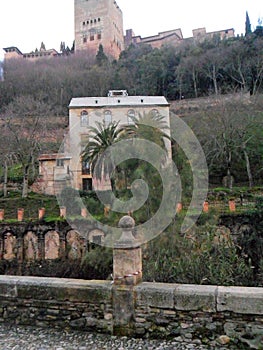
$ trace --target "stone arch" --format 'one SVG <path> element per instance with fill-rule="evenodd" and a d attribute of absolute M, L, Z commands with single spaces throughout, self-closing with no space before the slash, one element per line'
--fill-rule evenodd
<path fill-rule="evenodd" d="M 83 254 L 84 248 L 84 240 L 77 231 L 73 230 L 71 230 L 67 232 L 66 237 L 67 257 L 68 259 L 73 260 L 77 259 L 81 259 Z"/>
<path fill-rule="evenodd" d="M 3 235 L 3 259 L 6 260 L 12 260 L 16 258 L 17 252 L 17 238 L 12 231 L 5 231 Z"/>
<path fill-rule="evenodd" d="M 39 258 L 38 238 L 34 231 L 29 231 L 24 235 L 23 242 L 23 252 L 24 260 L 28 261 L 33 260 L 38 260 Z"/>
<path fill-rule="evenodd" d="M 59 234 L 57 231 L 53 230 L 46 232 L 44 237 L 45 247 L 45 259 L 47 260 L 51 259 L 50 260 L 59 258 L 60 248 L 60 239 Z"/>

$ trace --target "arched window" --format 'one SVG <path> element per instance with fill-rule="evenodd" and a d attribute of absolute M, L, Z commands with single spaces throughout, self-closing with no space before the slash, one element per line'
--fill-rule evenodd
<path fill-rule="evenodd" d="M 156 109 L 152 109 L 151 112 L 150 111 L 152 117 L 158 116 L 159 115 L 159 111 Z"/>
<path fill-rule="evenodd" d="M 104 112 L 104 122 L 106 127 L 109 126 L 109 125 L 112 121 L 112 115 L 111 111 L 107 110 Z"/>
<path fill-rule="evenodd" d="M 127 117 L 128 125 L 134 125 L 135 111 L 133 109 L 129 109 L 131 110 L 128 110 Z"/>
<path fill-rule="evenodd" d="M 81 113 L 80 119 L 80 123 L 81 127 L 85 127 L 89 126 L 88 112 L 85 110 L 84 109 Z"/>

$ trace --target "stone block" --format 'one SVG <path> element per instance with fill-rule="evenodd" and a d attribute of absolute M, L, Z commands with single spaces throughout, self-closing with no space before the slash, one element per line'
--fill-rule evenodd
<path fill-rule="evenodd" d="M 120 285 L 122 284 L 135 285 L 141 282 L 142 276 L 142 266 L 141 247 L 134 247 L 136 248 L 127 249 L 115 248 L 113 252 L 113 263 L 114 279 L 114 283 Z"/>
<path fill-rule="evenodd" d="M 5 276 L 0 276 L 0 297 L 3 298 L 7 298 L 5 297 L 12 298 L 16 298 L 17 296 L 17 289 L 16 285 L 17 283 L 17 279 L 13 277 Z"/>
<path fill-rule="evenodd" d="M 217 304 L 217 311 L 221 312 L 225 311 L 229 311 L 237 313 L 242 314 L 263 315 L 263 288 L 241 287 L 218 287 Z"/>
<path fill-rule="evenodd" d="M 113 290 L 113 312 L 114 326 L 121 327 L 131 327 L 134 317 L 134 295 L 132 289 L 128 287 L 121 287 L 115 286 Z"/>
<path fill-rule="evenodd" d="M 178 310 L 193 311 L 197 311 L 216 312 L 216 294 L 217 288 L 216 286 L 202 285 L 176 285 L 174 296 L 175 296 L 175 309 Z"/>
<path fill-rule="evenodd" d="M 109 281 L 91 281 L 67 279 L 50 278 L 26 277 L 22 277 L 17 283 L 17 296 L 23 299 L 46 300 L 55 300 L 59 302 L 63 302 L 68 301 L 72 302 L 97 303 L 103 302 L 111 300 L 111 286 Z"/>
<path fill-rule="evenodd" d="M 134 290 L 136 294 L 136 305 L 146 305 L 154 308 L 169 309 L 174 309 L 174 295 L 175 289 L 177 285 L 175 284 L 153 283 L 149 283 L 145 282 L 135 287 Z"/>

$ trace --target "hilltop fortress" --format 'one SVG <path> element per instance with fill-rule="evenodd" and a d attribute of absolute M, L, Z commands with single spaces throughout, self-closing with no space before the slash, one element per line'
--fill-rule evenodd
<path fill-rule="evenodd" d="M 102 45 L 106 54 L 111 57 L 117 59 L 122 51 L 132 43 L 137 45 L 144 44 L 148 44 L 155 48 L 159 48 L 164 45 L 168 45 L 177 46 L 186 40 L 190 40 L 199 41 L 217 35 L 222 39 L 227 38 L 234 37 L 234 28 L 207 33 L 205 28 L 193 29 L 193 37 L 189 38 L 183 38 L 181 29 L 174 29 L 162 32 L 152 36 L 143 38 L 139 35 L 135 35 L 132 29 L 127 29 L 124 36 L 123 21 L 123 13 L 115 0 L 74 0 L 74 36 L 75 40 L 74 48 L 71 52 L 85 51 L 95 55 L 98 50 L 100 44 Z M 44 57 L 50 57 L 59 56 L 66 53 L 68 54 L 69 50 L 61 49 L 61 53 L 53 49 L 46 50 L 43 46 L 38 50 L 33 51 L 29 53 L 23 53 L 15 46 L 4 48 L 5 54 L 5 59 L 13 58 L 38 59 Z"/>

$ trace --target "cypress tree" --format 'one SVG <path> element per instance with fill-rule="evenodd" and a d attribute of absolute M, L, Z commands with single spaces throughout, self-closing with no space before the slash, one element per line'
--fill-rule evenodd
<path fill-rule="evenodd" d="M 251 34 L 252 30 L 251 32 L 251 25 L 249 16 L 247 11 L 246 10 L 246 15 L 245 30 L 245 34 L 246 36 L 250 34 Z"/>

